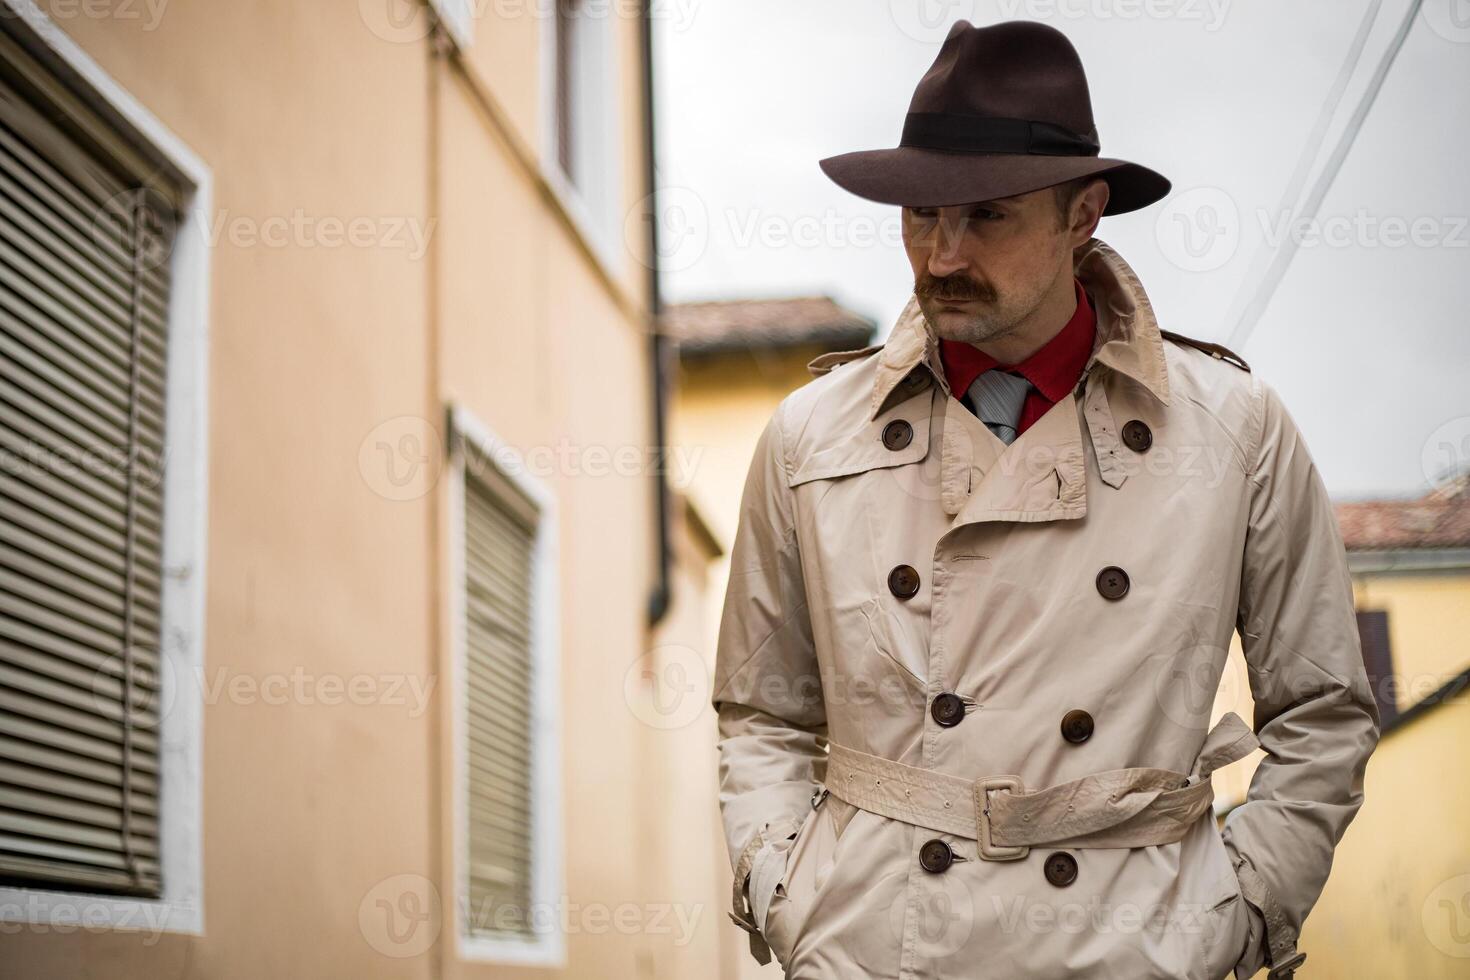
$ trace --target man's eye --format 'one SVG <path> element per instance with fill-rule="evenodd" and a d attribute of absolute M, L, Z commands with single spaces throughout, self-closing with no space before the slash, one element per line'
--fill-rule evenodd
<path fill-rule="evenodd" d="M 911 207 L 909 210 L 912 216 L 919 219 L 931 220 L 938 216 L 935 208 Z"/>
<path fill-rule="evenodd" d="M 1004 215 L 998 212 L 982 208 L 972 210 L 971 216 L 986 221 L 1003 219 Z"/>

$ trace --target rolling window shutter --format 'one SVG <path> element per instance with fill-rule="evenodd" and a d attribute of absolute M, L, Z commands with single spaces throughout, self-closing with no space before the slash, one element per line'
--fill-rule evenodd
<path fill-rule="evenodd" d="M 162 573 L 164 421 L 169 232 L 173 211 L 167 197 L 144 187 L 133 152 L 9 37 L 0 33 L 0 460 L 0 751 L 0 882 L 138 895 L 159 895 L 159 684 Z"/>
<path fill-rule="evenodd" d="M 1387 727 L 1397 718 L 1398 712 L 1394 697 L 1392 656 L 1390 647 L 1387 612 L 1382 610 L 1357 611 L 1356 616 L 1366 674 L 1379 708 L 1381 727 Z"/>
<path fill-rule="evenodd" d="M 510 488 L 494 488 L 467 473 L 464 486 L 465 609 L 468 763 L 468 877 L 471 931 L 491 935 L 531 935 L 533 831 L 533 766 L 532 601 L 535 510 Z"/>

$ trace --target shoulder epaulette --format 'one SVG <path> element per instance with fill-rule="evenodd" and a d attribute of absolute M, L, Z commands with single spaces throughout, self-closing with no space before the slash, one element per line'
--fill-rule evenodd
<path fill-rule="evenodd" d="M 1248 372 L 1251 370 L 1248 364 L 1237 354 L 1220 344 L 1188 337 L 1166 330 L 1159 330 L 1163 337 L 1185 346 L 1196 348 L 1210 354 L 1215 358 L 1225 360 Z"/>
<path fill-rule="evenodd" d="M 880 343 L 859 349 L 842 351 L 830 351 L 817 356 L 807 363 L 807 367 L 810 373 L 815 377 L 823 375 L 842 363 L 860 358 L 881 350 L 884 345 Z"/>

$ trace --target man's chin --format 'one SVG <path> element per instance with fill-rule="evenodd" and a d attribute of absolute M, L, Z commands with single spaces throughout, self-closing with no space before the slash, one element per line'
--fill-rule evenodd
<path fill-rule="evenodd" d="M 987 318 L 956 310 L 937 310 L 932 314 L 921 305 L 921 310 L 935 335 L 944 340 L 974 345 L 987 342 L 1006 332 L 1006 329 L 996 329 L 994 322 Z"/>
<path fill-rule="evenodd" d="M 929 304 L 921 303 L 920 308 L 936 334 L 944 340 L 958 340 L 972 336 L 978 332 L 980 325 L 975 314 L 952 308 L 945 308 L 939 304 Z"/>

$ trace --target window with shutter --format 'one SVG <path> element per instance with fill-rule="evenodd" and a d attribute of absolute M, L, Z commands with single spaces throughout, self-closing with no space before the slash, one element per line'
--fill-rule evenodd
<path fill-rule="evenodd" d="M 532 565 L 534 517 L 525 507 L 515 507 L 473 475 L 467 475 L 464 490 L 466 685 L 469 748 L 467 782 L 469 790 L 469 895 L 472 909 L 498 914 L 478 917 L 476 932 L 530 932 L 526 912 L 532 905 L 532 789 L 535 746 L 532 735 Z"/>
<path fill-rule="evenodd" d="M 461 911 L 459 950 L 468 960 L 554 967 L 565 965 L 565 950 L 557 904 L 564 896 L 558 722 L 559 666 L 555 497 L 532 473 L 517 450 L 497 438 L 464 409 L 453 406 L 448 414 L 453 479 L 449 482 L 454 572 L 454 671 L 456 862 L 455 903 Z"/>
<path fill-rule="evenodd" d="M 161 893 L 159 707 L 163 573 L 165 377 L 171 236 L 176 190 L 8 34 L 0 33 L 0 871 L 1 883 L 149 896 Z"/>
<path fill-rule="evenodd" d="M 622 162 L 620 120 L 624 110 L 618 101 L 619 83 L 617 68 L 620 18 L 610 13 L 606 6 L 581 0 L 554 0 L 554 14 L 546 19 L 542 55 L 547 66 L 542 85 L 544 136 L 543 149 L 547 181 L 604 265 L 614 269 L 623 261 L 624 207 L 621 201 L 621 172 Z"/>
<path fill-rule="evenodd" d="M 1395 685 L 1388 627 L 1388 613 L 1383 610 L 1361 610 L 1356 613 L 1358 631 L 1367 677 L 1379 709 L 1381 727 L 1388 728 L 1397 718 L 1398 710 L 1395 698 Z"/>

